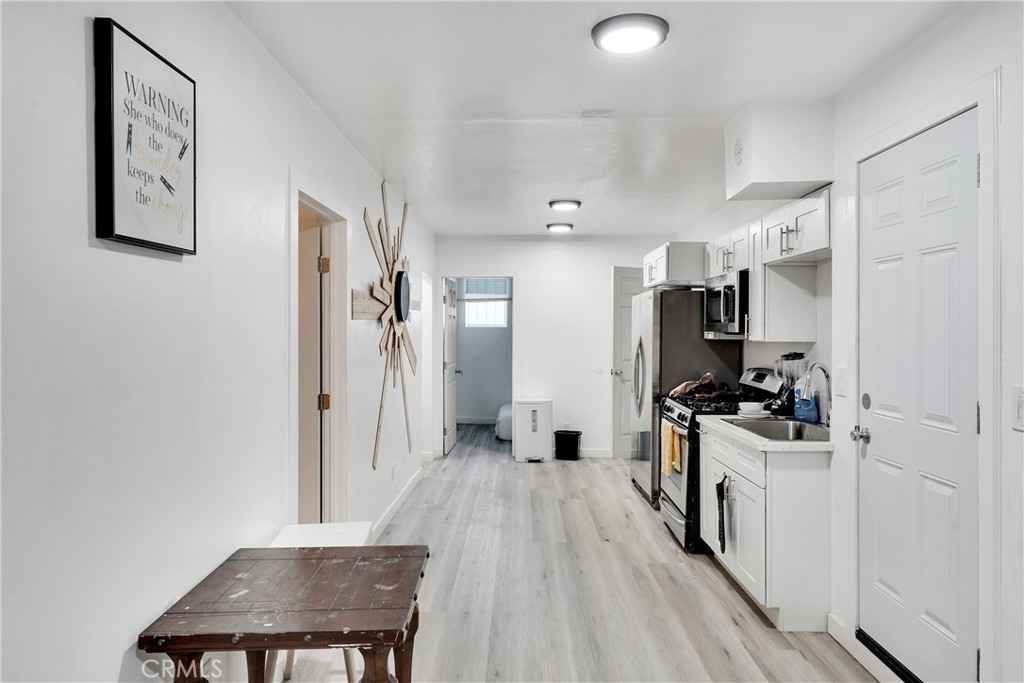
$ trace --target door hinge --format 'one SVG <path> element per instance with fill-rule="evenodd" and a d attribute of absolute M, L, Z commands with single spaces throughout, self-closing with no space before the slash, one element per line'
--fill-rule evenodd
<path fill-rule="evenodd" d="M 443 295 L 442 298 L 442 303 L 447 305 L 448 301 L 447 295 Z"/>
<path fill-rule="evenodd" d="M 318 411 L 325 411 L 330 409 L 330 394 L 318 394 Z"/>
<path fill-rule="evenodd" d="M 446 427 L 444 427 L 443 430 L 443 435 L 446 436 L 448 435 L 449 429 Z"/>
<path fill-rule="evenodd" d="M 981 165 L 980 152 L 977 155 L 977 187 L 980 188 L 981 174 Z"/>
<path fill-rule="evenodd" d="M 976 426 L 977 434 L 981 435 L 981 421 L 980 402 L 976 402 Z"/>
<path fill-rule="evenodd" d="M 330 272 L 330 261 L 329 257 L 323 256 L 319 256 L 317 264 L 318 268 L 318 272 L 321 274 L 326 274 Z"/>

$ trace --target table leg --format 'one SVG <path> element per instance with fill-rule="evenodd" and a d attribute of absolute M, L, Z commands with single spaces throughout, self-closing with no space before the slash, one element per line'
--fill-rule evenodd
<path fill-rule="evenodd" d="M 347 683 L 357 683 L 354 653 L 352 648 L 343 648 L 343 654 L 346 670 L 346 675 Z"/>
<path fill-rule="evenodd" d="M 417 604 L 414 608 L 407 633 L 404 642 L 395 647 L 395 661 L 396 677 L 400 683 L 412 683 L 412 661 L 415 636 L 418 630 L 419 611 Z"/>
<path fill-rule="evenodd" d="M 171 659 L 174 665 L 174 679 L 175 683 L 202 683 L 202 662 L 203 652 L 197 653 L 168 653 L 169 658 Z"/>
<path fill-rule="evenodd" d="M 247 650 L 246 655 L 248 675 L 248 683 L 265 683 L 267 650 Z"/>
<path fill-rule="evenodd" d="M 372 647 L 358 648 L 364 660 L 364 670 L 361 683 L 390 683 L 392 680 L 388 668 L 388 660 L 391 649 L 389 646 L 380 646 L 376 647 Z"/>

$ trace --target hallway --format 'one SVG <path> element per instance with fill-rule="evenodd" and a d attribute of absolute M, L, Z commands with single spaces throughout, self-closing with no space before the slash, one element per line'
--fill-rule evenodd
<path fill-rule="evenodd" d="M 688 556 L 678 548 L 660 520 L 631 488 L 625 461 L 598 459 L 517 464 L 512 460 L 509 443 L 495 440 L 491 426 L 460 425 L 459 443 L 448 457 L 431 464 L 378 543 L 383 544 L 428 544 L 432 552 L 421 593 L 421 624 L 414 656 L 415 681 L 872 681 L 871 676 L 827 634 L 786 634 L 776 631 L 707 556 Z M 293 681 L 344 680 L 342 658 L 336 653 L 300 653 Z"/>

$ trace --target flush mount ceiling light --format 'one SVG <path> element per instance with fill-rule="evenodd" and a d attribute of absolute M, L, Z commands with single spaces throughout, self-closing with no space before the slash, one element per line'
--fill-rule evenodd
<path fill-rule="evenodd" d="M 553 223 L 551 224 L 547 224 L 547 230 L 553 233 L 565 233 L 571 231 L 574 225 L 567 223 Z"/>
<path fill-rule="evenodd" d="M 648 14 L 632 13 L 610 17 L 596 24 L 592 30 L 592 38 L 596 46 L 604 51 L 620 54 L 634 54 L 652 49 L 665 41 L 670 26 L 663 18 Z"/>
<path fill-rule="evenodd" d="M 578 200 L 566 199 L 560 199 L 558 200 L 553 200 L 549 202 L 549 207 L 554 210 L 561 211 L 571 211 L 579 209 L 582 203 Z"/>

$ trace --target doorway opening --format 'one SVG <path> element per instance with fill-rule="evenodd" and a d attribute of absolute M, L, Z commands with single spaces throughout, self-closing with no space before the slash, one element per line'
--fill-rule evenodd
<path fill-rule="evenodd" d="M 294 454 L 290 468 L 294 497 L 293 520 L 299 523 L 344 521 L 346 480 L 343 431 L 344 409 L 345 326 L 344 271 L 347 224 L 343 218 L 300 190 L 296 195 L 292 266 L 292 346 L 294 350 L 292 362 L 292 429 Z"/>
<path fill-rule="evenodd" d="M 459 277 L 445 279 L 444 350 L 444 453 L 448 454 L 457 442 L 493 438 L 510 445 L 513 390 L 513 281 L 511 277 Z"/>

